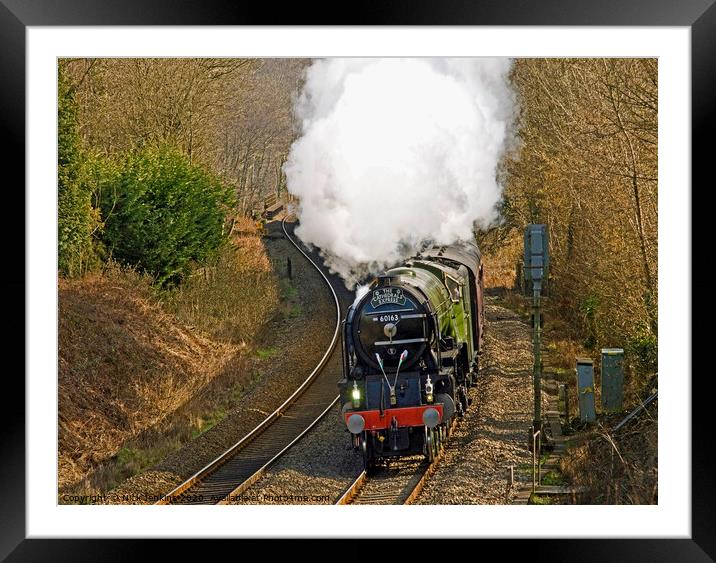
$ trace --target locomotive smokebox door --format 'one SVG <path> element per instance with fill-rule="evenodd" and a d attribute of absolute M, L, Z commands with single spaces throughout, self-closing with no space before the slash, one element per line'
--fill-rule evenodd
<path fill-rule="evenodd" d="M 548 233 L 546 224 L 530 224 L 525 228 L 524 237 L 524 267 L 525 289 L 531 292 L 532 288 L 546 288 L 549 270 Z"/>

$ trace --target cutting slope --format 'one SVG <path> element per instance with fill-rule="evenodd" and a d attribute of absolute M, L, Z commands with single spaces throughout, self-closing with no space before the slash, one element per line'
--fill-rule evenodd
<path fill-rule="evenodd" d="M 59 431 L 59 488 L 71 484 L 84 476 L 92 466 L 116 454 L 124 442 L 160 421 L 185 403 L 200 389 L 222 372 L 238 351 L 238 347 L 215 342 L 194 333 L 165 312 L 152 300 L 146 285 L 138 276 L 115 271 L 101 276 L 92 276 L 79 280 L 59 282 L 59 367 L 58 393 Z"/>

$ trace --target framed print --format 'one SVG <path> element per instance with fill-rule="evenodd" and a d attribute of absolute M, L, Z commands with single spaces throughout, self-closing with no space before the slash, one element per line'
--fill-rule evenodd
<path fill-rule="evenodd" d="M 7 293 L 25 293 L 23 330 L 10 331 L 24 346 L 25 382 L 8 369 L 7 415 L 0 468 L 0 553 L 10 561 L 123 558 L 158 545 L 165 554 L 175 546 L 147 539 L 344 539 L 341 550 L 365 552 L 364 539 L 421 539 L 419 549 L 436 539 L 488 539 L 502 548 L 567 560 L 712 560 L 716 554 L 708 375 L 692 367 L 692 300 L 694 261 L 709 255 L 692 251 L 692 184 L 706 184 L 707 135 L 712 129 L 716 10 L 710 0 L 670 3 L 611 2 L 601 6 L 560 1 L 471 5 L 459 2 L 364 5 L 353 21 L 292 7 L 275 14 L 239 10 L 230 3 L 101 3 L 0 1 L 3 128 L 7 169 L 23 170 L 5 192 L 17 197 L 3 224 L 11 261 Z M 410 454 L 426 457 L 425 488 L 385 502 L 415 506 L 323 507 L 355 501 L 376 470 Z M 645 414 L 654 422 L 632 431 L 631 444 L 653 448 L 648 472 L 635 465 L 641 489 L 624 490 L 618 479 L 589 498 L 596 481 L 629 469 L 625 443 L 611 441 L 611 430 Z M 563 480 L 570 468 L 541 450 L 543 440 L 560 452 L 561 427 L 578 437 L 601 435 L 601 461 L 570 459 L 583 481 Z M 519 371 L 524 407 L 516 420 L 502 420 L 476 392 L 506 400 L 517 388 L 480 383 L 478 365 L 488 377 Z M 222 473 L 256 436 L 280 437 L 270 453 L 250 453 L 252 470 L 240 478 Z M 503 284 L 482 277 L 507 245 L 505 273 L 515 314 L 495 306 Z M 478 240 L 483 252 L 450 246 L 481 225 L 498 229 L 509 216 L 521 228 Z M 323 394 L 335 402 L 315 406 L 303 395 L 333 358 L 340 373 Z M 440 462 L 470 449 L 471 492 L 450 492 L 468 469 L 440 473 Z M 315 460 L 271 474 L 274 462 L 302 441 L 313 444 Z M 550 313 L 570 309 L 573 339 L 550 344 Z M 623 407 L 623 351 L 628 375 L 637 372 L 647 394 Z M 346 444 L 326 447 L 320 415 L 330 411 Z M 473 441 L 445 423 L 463 416 L 487 425 Z M 286 385 L 265 403 L 238 406 L 268 391 Z M 311 425 L 284 429 L 311 407 Z M 505 341 L 502 355 L 480 349 L 497 338 Z M 208 433 L 220 425 L 236 424 L 234 434 Z M 202 506 L 155 506 L 184 503 L 191 496 Z M 87 384 L 91 373 L 104 374 L 101 384 Z M 390 496 L 377 485 L 372 500 Z M 144 377 L 124 381 L 128 369 Z M 26 248 L 13 243 L 23 231 Z"/>

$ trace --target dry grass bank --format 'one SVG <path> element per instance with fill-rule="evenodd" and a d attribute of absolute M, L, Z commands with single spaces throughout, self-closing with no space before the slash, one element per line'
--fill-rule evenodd
<path fill-rule="evenodd" d="M 58 470 L 60 491 L 88 494 L 97 493 L 117 485 L 119 481 L 147 467 L 225 417 L 223 404 L 234 395 L 242 393 L 252 385 L 253 373 L 243 369 L 243 359 L 256 334 L 278 306 L 278 288 L 260 238 L 249 229 L 236 238 L 206 274 L 197 275 L 177 291 L 157 297 L 147 278 L 115 266 L 78 280 L 59 280 Z"/>
<path fill-rule="evenodd" d="M 102 274 L 71 281 L 59 280 L 59 371 L 58 388 L 59 430 L 59 488 L 79 480 L 96 464 L 115 454 L 125 441 L 160 421 L 187 401 L 220 371 L 236 350 L 232 346 L 215 342 L 187 330 L 153 300 L 148 283 L 136 274 L 112 269 Z"/>
<path fill-rule="evenodd" d="M 185 324 L 219 341 L 235 344 L 245 345 L 251 342 L 259 329 L 274 313 L 279 297 L 279 288 L 261 238 L 257 236 L 254 223 L 249 218 L 238 218 L 235 222 L 231 247 L 221 253 L 210 266 L 198 270 L 177 289 L 165 297 L 165 307 Z"/>
<path fill-rule="evenodd" d="M 568 451 L 561 464 L 562 472 L 573 485 L 586 488 L 585 492 L 579 494 L 575 500 L 580 504 L 626 504 L 641 505 L 658 503 L 658 406 L 653 402 L 637 419 L 629 422 L 617 432 L 610 432 L 608 428 L 614 427 L 624 415 L 604 419 L 586 443 Z"/>
<path fill-rule="evenodd" d="M 504 288 L 508 290 L 515 288 L 517 277 L 517 265 L 522 255 L 522 247 L 523 243 L 521 235 L 514 229 L 508 232 L 494 229 L 488 232 L 481 232 L 477 241 L 482 253 L 482 259 L 484 266 L 484 283 L 486 288 Z"/>

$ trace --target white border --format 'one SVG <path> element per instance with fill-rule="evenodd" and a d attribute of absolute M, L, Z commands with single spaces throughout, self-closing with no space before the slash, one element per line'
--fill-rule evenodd
<path fill-rule="evenodd" d="M 225 27 L 163 28 L 146 27 L 27 28 L 27 239 L 28 243 L 27 280 L 27 537 L 253 537 L 396 536 L 530 537 L 690 537 L 691 475 L 690 240 L 690 35 L 690 28 L 536 28 L 461 27 L 455 28 L 247 28 Z M 546 506 L 529 508 L 514 506 L 306 507 L 226 506 L 219 507 L 97 506 L 56 506 L 56 336 L 56 57 L 74 56 L 400 56 L 659 56 L 659 212 L 659 277 L 661 413 L 670 413 L 659 429 L 659 506 Z M 438 530 L 429 522 L 442 522 Z M 357 527 L 357 521 L 373 524 Z"/>

